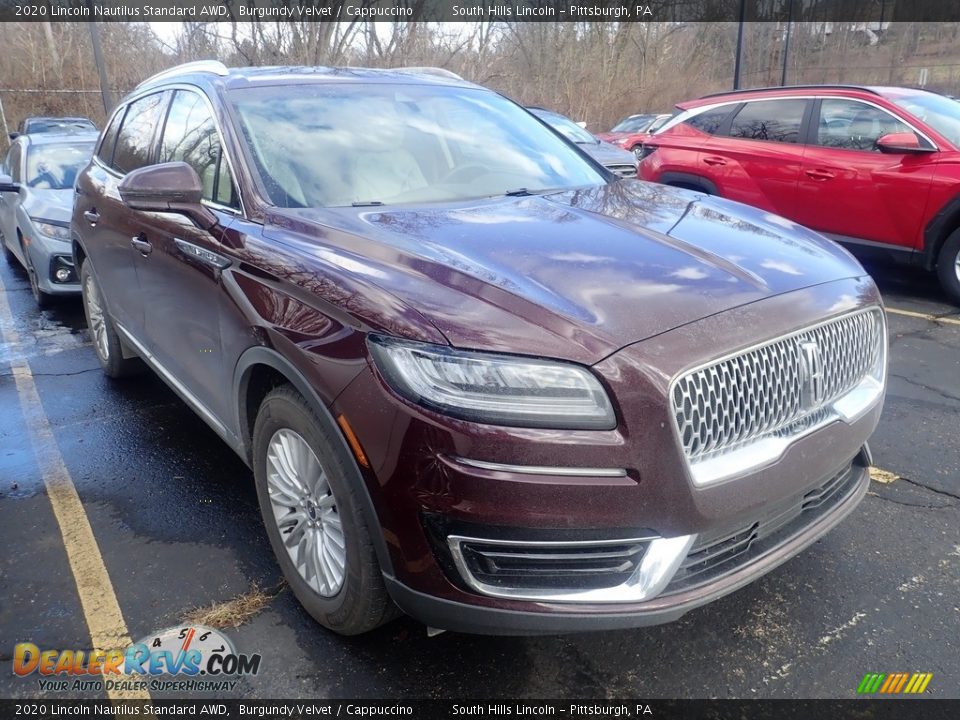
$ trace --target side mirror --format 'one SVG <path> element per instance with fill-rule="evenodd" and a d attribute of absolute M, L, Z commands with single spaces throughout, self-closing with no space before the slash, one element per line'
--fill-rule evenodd
<path fill-rule="evenodd" d="M 202 204 L 202 183 L 196 172 L 185 162 L 170 162 L 144 167 L 130 172 L 119 185 L 118 189 L 122 200 L 127 207 L 136 210 L 160 212 L 172 212 L 184 214 L 202 228 L 208 231 L 218 223 L 216 215 Z"/>
<path fill-rule="evenodd" d="M 19 183 L 14 183 L 9 175 L 0 173 L 0 192 L 19 192 L 20 188 Z"/>
<path fill-rule="evenodd" d="M 876 142 L 877 147 L 882 153 L 901 154 L 918 154 L 934 152 L 934 148 L 922 147 L 916 134 L 909 132 L 902 133 L 891 133 L 881 136 Z"/>
<path fill-rule="evenodd" d="M 8 135 L 9 140 L 12 141 L 19 137 L 22 134 L 19 132 L 9 132 Z"/>

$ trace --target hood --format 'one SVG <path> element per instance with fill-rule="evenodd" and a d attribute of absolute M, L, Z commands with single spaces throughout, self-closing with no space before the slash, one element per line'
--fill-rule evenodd
<path fill-rule="evenodd" d="M 636 165 L 637 160 L 633 153 L 625 150 L 606 142 L 602 142 L 591 144 L 578 144 L 579 147 L 604 166 L 617 165 Z"/>
<path fill-rule="evenodd" d="M 783 218 L 733 202 L 667 186 L 627 180 L 593 188 L 545 196 L 515 197 L 422 207 L 271 210 L 265 233 L 299 248 L 383 288 L 426 317 L 454 346 L 564 358 L 591 365 L 622 347 L 722 311 L 809 286 L 865 274 L 856 261 L 835 244 Z"/>
<path fill-rule="evenodd" d="M 22 205 L 23 209 L 30 217 L 61 222 L 68 225 L 71 220 L 74 189 L 68 188 L 63 190 L 41 189 L 29 189 Z"/>

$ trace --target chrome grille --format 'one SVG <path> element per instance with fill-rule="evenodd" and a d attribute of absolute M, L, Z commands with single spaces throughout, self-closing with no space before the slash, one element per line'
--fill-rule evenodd
<path fill-rule="evenodd" d="M 611 165 L 606 165 L 607 169 L 624 178 L 637 178 L 637 166 L 633 164 L 613 164 Z"/>
<path fill-rule="evenodd" d="M 795 333 L 687 373 L 676 380 L 672 392 L 673 411 L 683 449 L 689 460 L 694 462 L 769 436 L 797 432 L 810 427 L 828 415 L 829 405 L 870 377 L 882 382 L 885 333 L 882 312 L 878 307 L 845 316 Z"/>

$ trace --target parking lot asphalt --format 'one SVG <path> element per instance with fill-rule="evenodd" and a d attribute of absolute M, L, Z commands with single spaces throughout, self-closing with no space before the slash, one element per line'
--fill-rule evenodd
<path fill-rule="evenodd" d="M 670 625 L 619 632 L 532 638 L 481 637 L 448 633 L 429 639 L 423 626 L 405 617 L 359 639 L 337 637 L 315 624 L 283 586 L 262 526 L 250 471 L 160 380 L 151 375 L 115 383 L 102 376 L 86 334 L 79 300 L 61 301 L 51 311 L 37 311 L 24 273 L 0 262 L 0 280 L 10 313 L 0 321 L 6 339 L 0 347 L 0 668 L 0 697 L 41 697 L 36 677 L 18 678 L 10 672 L 14 643 L 32 642 L 43 648 L 82 649 L 91 647 L 90 616 L 105 611 L 98 605 L 83 607 L 42 473 L 43 459 L 32 447 L 15 374 L 28 367 L 55 445 L 82 503 L 131 639 L 180 623 L 188 611 L 245 596 L 254 585 L 267 593 L 263 610 L 226 633 L 241 652 L 263 654 L 260 675 L 242 681 L 230 695 L 251 698 L 478 698 L 853 697 L 864 673 L 930 672 L 929 697 L 960 697 L 960 315 L 925 274 L 894 267 L 871 267 L 887 301 L 891 346 L 889 387 L 883 419 L 871 444 L 879 472 L 859 510 L 814 546 L 757 582 Z"/>

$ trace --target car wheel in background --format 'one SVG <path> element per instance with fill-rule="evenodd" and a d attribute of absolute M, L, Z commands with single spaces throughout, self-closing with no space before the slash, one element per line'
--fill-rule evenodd
<path fill-rule="evenodd" d="M 638 144 L 631 147 L 631 151 L 633 152 L 635 156 L 638 161 L 642 159 L 643 144 Z"/>
<path fill-rule="evenodd" d="M 2 247 L 2 254 L 6 263 L 11 266 L 15 266 L 16 261 L 16 257 L 6 244 L 5 238 L 0 234 L 0 247 Z"/>
<path fill-rule="evenodd" d="M 143 365 L 139 358 L 125 358 L 123 344 L 108 313 L 98 284 L 90 269 L 88 261 L 81 265 L 80 275 L 82 300 L 88 328 L 93 346 L 104 373 L 110 378 L 120 378 L 135 374 L 143 370 Z"/>
<path fill-rule="evenodd" d="M 956 229 L 946 240 L 940 250 L 937 261 L 937 273 L 942 287 L 950 296 L 953 301 L 960 304 L 960 229 Z"/>
<path fill-rule="evenodd" d="M 30 257 L 25 246 L 21 244 L 21 247 L 30 284 L 31 292 L 37 305 L 41 310 L 49 307 L 52 301 L 51 296 L 40 289 L 37 274 Z"/>
<path fill-rule="evenodd" d="M 268 537 L 284 575 L 302 606 L 320 623 L 339 634 L 352 635 L 370 631 L 398 613 L 386 591 L 369 531 L 362 514 L 357 481 L 350 478 L 359 474 L 353 459 L 317 418 L 313 410 L 293 388 L 285 385 L 270 392 L 259 407 L 252 438 L 254 471 L 257 494 Z"/>

